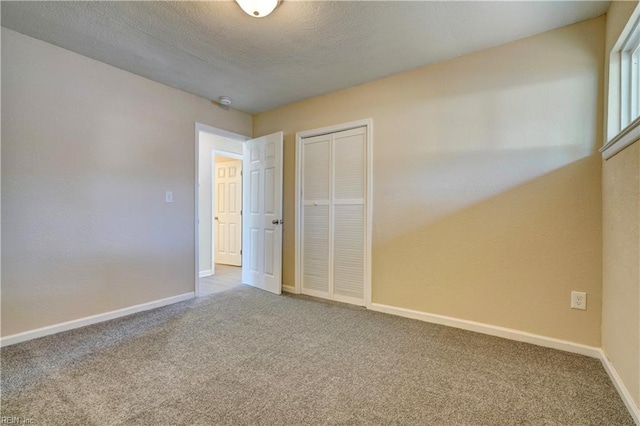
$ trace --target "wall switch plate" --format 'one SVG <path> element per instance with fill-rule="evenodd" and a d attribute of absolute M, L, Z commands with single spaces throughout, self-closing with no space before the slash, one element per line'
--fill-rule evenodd
<path fill-rule="evenodd" d="M 571 308 L 575 309 L 586 310 L 587 298 L 587 293 L 585 292 L 573 291 L 571 293 Z"/>
<path fill-rule="evenodd" d="M 165 203 L 173 203 L 173 192 L 171 191 L 166 191 L 165 194 Z"/>

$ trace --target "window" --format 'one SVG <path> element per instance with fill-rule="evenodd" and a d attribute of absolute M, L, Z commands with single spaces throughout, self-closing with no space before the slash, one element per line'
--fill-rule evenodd
<path fill-rule="evenodd" d="M 640 5 L 638 5 L 632 14 L 611 52 L 609 66 L 609 84 L 607 122 L 607 143 L 602 147 L 601 151 L 605 160 L 611 157 L 640 138 Z"/>
<path fill-rule="evenodd" d="M 639 103 L 640 95 L 639 97 L 640 86 L 639 82 L 640 76 L 640 27 L 637 21 L 622 47 L 620 55 L 620 59 L 621 103 L 620 107 L 621 115 L 620 129 L 624 129 L 636 119 L 640 114 Z"/>

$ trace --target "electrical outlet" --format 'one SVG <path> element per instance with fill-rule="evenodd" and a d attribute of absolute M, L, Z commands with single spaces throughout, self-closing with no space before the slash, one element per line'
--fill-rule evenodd
<path fill-rule="evenodd" d="M 571 308 L 575 309 L 586 310 L 587 300 L 587 293 L 585 292 L 573 291 L 571 293 Z"/>

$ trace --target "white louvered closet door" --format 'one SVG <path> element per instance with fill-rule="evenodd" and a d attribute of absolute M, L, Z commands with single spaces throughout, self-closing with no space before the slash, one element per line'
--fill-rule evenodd
<path fill-rule="evenodd" d="M 302 255 L 302 293 L 360 305 L 365 305 L 365 270 L 366 184 L 366 128 L 358 128 L 330 134 L 305 138 L 302 145 L 303 152 L 302 195 L 303 200 L 302 229 L 303 234 Z"/>

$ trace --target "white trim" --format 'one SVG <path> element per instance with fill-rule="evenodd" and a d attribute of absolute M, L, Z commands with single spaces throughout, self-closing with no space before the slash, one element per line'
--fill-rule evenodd
<path fill-rule="evenodd" d="M 328 231 L 328 270 L 332 272 L 335 270 L 335 194 L 335 150 L 336 144 L 334 135 L 328 135 L 329 139 L 329 184 Z M 333 273 L 328 273 L 328 298 L 335 299 L 335 283 Z M 304 246 L 302 243 L 302 255 L 305 256 Z M 300 152 L 303 153 L 306 148 L 301 146 Z M 302 157 L 300 164 L 303 165 L 305 160 Z M 304 233 L 300 233 L 300 238 L 304 238 Z M 301 289 L 302 293 L 306 293 L 305 289 Z M 301 213 L 300 218 L 304 217 Z M 301 271 L 303 270 L 301 263 Z"/>
<path fill-rule="evenodd" d="M 32 330 L 0 338 L 0 347 L 3 347 L 34 339 L 78 328 L 110 320 L 140 312 L 180 302 L 194 298 L 195 296 L 194 292 L 191 292 L 183 294 L 136 305 L 120 309 L 61 323 Z"/>
<path fill-rule="evenodd" d="M 367 218 L 366 216 L 367 225 L 365 232 L 366 245 L 365 258 L 365 263 L 367 266 L 365 269 L 365 280 L 364 299 L 366 307 L 370 307 L 372 303 L 372 248 L 373 240 L 372 236 L 373 220 L 373 119 L 366 120 L 367 134 L 367 161 L 366 180 L 367 184 L 366 189 L 366 200 Z"/>
<path fill-rule="evenodd" d="M 295 205 L 294 222 L 294 284 L 295 294 L 300 294 L 301 292 L 302 273 L 301 268 L 301 253 L 302 245 L 299 237 L 302 235 L 302 222 L 300 218 L 301 210 L 301 196 L 302 188 L 301 184 L 302 180 L 301 151 L 302 139 L 299 133 L 296 136 L 296 149 L 295 172 L 295 188 L 294 201 Z"/>
<path fill-rule="evenodd" d="M 445 316 L 381 304 L 376 303 L 372 303 L 370 309 L 375 311 L 452 327 L 513 340 L 532 344 L 587 356 L 594 358 L 600 358 L 600 348 L 589 346 L 553 338 L 538 335 L 513 329 Z"/>
<path fill-rule="evenodd" d="M 299 292 L 297 292 L 295 286 L 290 286 L 282 284 L 282 291 L 285 292 L 293 294 L 299 294 Z"/>
<path fill-rule="evenodd" d="M 605 370 L 608 374 L 620 396 L 632 417 L 636 424 L 640 426 L 640 408 L 635 403 L 630 393 L 621 379 L 616 370 L 607 357 L 605 352 L 601 349 L 599 349 L 601 361 Z"/>
<path fill-rule="evenodd" d="M 229 151 L 219 150 L 214 150 L 216 149 L 212 150 L 212 154 L 215 158 L 216 155 L 224 157 L 232 158 L 238 160 L 243 160 L 243 154 L 234 153 Z"/>
<path fill-rule="evenodd" d="M 640 138 L 640 117 L 638 117 L 617 135 L 599 150 L 601 153 L 604 160 L 607 160 L 615 155 L 627 147 L 638 141 Z"/>
<path fill-rule="evenodd" d="M 204 270 L 199 272 L 199 278 L 211 276 L 213 275 L 213 271 L 210 269 L 208 270 Z"/>
<path fill-rule="evenodd" d="M 301 198 L 302 166 L 302 139 L 364 127 L 366 128 L 366 146 L 367 150 L 366 167 L 366 195 L 365 206 L 367 214 L 366 220 L 365 241 L 365 273 L 364 304 L 367 308 L 371 306 L 371 291 L 372 281 L 371 277 L 372 261 L 372 239 L 373 185 L 373 120 L 370 118 L 296 133 L 295 191 L 295 250 L 295 294 L 301 294 L 302 290 L 301 286 L 302 280 L 301 254 L 302 242 L 301 214 L 302 206 Z"/>
<path fill-rule="evenodd" d="M 196 133 L 201 131 L 207 133 L 216 135 L 224 137 L 231 139 L 246 141 L 252 138 L 251 137 L 232 132 L 221 129 L 200 123 L 195 122 L 195 129 Z"/>
<path fill-rule="evenodd" d="M 194 126 L 195 141 L 194 158 L 195 156 L 194 165 L 195 174 L 194 177 L 194 236 L 195 247 L 194 266 L 194 294 L 196 298 L 200 296 L 199 279 L 199 233 L 200 229 L 199 220 L 199 190 L 200 186 L 199 171 L 199 153 L 200 147 L 199 138 L 201 130 L 206 131 L 202 128 L 206 126 L 196 122 Z"/>
<path fill-rule="evenodd" d="M 296 143 L 300 139 L 323 135 L 333 133 L 349 130 L 355 129 L 361 127 L 368 127 L 368 128 L 372 126 L 372 120 L 370 117 L 369 119 L 365 119 L 321 128 L 310 130 L 298 132 L 296 134 Z"/>

